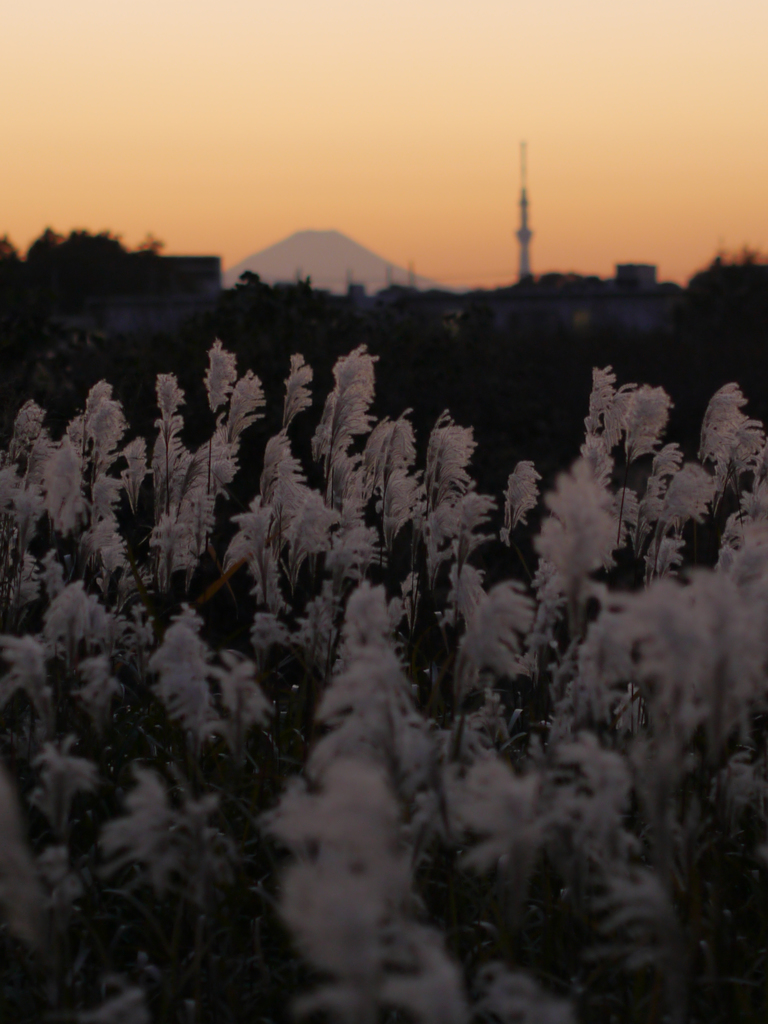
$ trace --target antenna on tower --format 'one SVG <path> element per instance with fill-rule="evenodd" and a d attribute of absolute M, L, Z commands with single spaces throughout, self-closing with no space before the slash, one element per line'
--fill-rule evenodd
<path fill-rule="evenodd" d="M 526 144 L 523 140 L 521 144 L 521 188 L 519 205 L 520 209 L 520 227 L 516 234 L 518 240 L 520 244 L 519 265 L 519 271 L 518 280 L 531 276 L 529 246 L 533 233 L 528 226 L 527 172 L 526 159 Z"/>

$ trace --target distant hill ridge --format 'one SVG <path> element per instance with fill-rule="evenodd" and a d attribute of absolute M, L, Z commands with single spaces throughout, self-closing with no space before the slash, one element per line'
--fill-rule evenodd
<path fill-rule="evenodd" d="M 382 258 L 338 231 L 332 230 L 305 230 L 297 232 L 267 248 L 248 257 L 222 274 L 224 288 L 233 287 L 244 272 L 249 271 L 258 274 L 263 281 L 270 284 L 293 281 L 309 277 L 314 287 L 338 293 L 346 292 L 350 282 L 364 285 L 368 292 L 377 292 L 390 284 L 413 285 L 420 289 L 442 287 L 436 282 L 416 274 L 412 280 L 408 270 Z"/>

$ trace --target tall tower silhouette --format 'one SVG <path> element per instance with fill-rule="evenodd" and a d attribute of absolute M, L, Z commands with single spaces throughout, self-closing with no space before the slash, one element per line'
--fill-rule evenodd
<path fill-rule="evenodd" d="M 521 190 L 519 203 L 520 207 L 520 227 L 516 234 L 518 240 L 520 244 L 519 273 L 518 278 L 521 280 L 531 275 L 529 245 L 533 233 L 528 226 L 528 208 L 526 172 L 526 143 L 521 141 Z"/>

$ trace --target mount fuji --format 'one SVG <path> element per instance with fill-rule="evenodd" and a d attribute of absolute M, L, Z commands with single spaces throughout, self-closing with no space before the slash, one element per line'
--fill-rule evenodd
<path fill-rule="evenodd" d="M 309 277 L 314 287 L 338 293 L 345 292 L 350 284 L 364 285 L 368 292 L 376 292 L 392 284 L 411 285 L 419 289 L 441 288 L 438 283 L 409 271 L 377 255 L 338 231 L 305 230 L 297 232 L 267 248 L 251 255 L 223 273 L 223 284 L 225 288 L 233 287 L 244 272 L 252 271 L 268 284 L 293 282 Z"/>

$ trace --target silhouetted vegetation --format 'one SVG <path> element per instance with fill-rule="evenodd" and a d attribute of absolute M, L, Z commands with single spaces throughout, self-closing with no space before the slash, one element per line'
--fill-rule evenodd
<path fill-rule="evenodd" d="M 692 279 L 672 333 L 623 335 L 615 331 L 542 333 L 497 330 L 482 303 L 443 320 L 423 314 L 409 304 L 406 292 L 399 303 L 366 311 L 303 284 L 272 289 L 250 274 L 234 289 L 223 292 L 215 312 L 191 320 L 174 336 L 106 337 L 59 327 L 52 312 L 81 309 L 84 296 L 113 293 L 134 294 L 164 286 L 158 276 L 158 246 L 150 236 L 142 251 L 128 252 L 115 235 L 73 232 L 66 238 L 48 229 L 31 247 L 24 260 L 6 238 L 0 242 L 0 345 L 5 369 L 1 395 L 5 433 L 22 399 L 31 395 L 48 409 L 54 432 L 81 407 L 90 386 L 102 377 L 112 382 L 138 432 L 149 432 L 155 417 L 154 375 L 174 365 L 190 402 L 187 419 L 190 429 L 206 422 L 193 397 L 212 341 L 217 336 L 237 355 L 239 366 L 255 369 L 269 393 L 279 393 L 292 353 L 300 351 L 314 368 L 320 393 L 332 385 L 331 369 L 337 358 L 363 342 L 378 357 L 376 413 L 386 416 L 412 406 L 417 437 L 425 438 L 442 409 L 449 408 L 456 421 L 473 425 L 479 445 L 477 471 L 481 487 L 500 492 L 508 467 L 520 458 L 532 458 L 548 480 L 577 456 L 576 444 L 591 383 L 591 367 L 612 364 L 621 378 L 662 386 L 676 398 L 670 427 L 689 455 L 696 452 L 701 417 L 711 394 L 729 380 L 738 380 L 749 397 L 751 414 L 768 420 L 768 265 L 750 250 L 733 257 L 720 256 Z M 278 409 L 271 409 L 264 423 L 265 436 L 277 428 Z"/>

